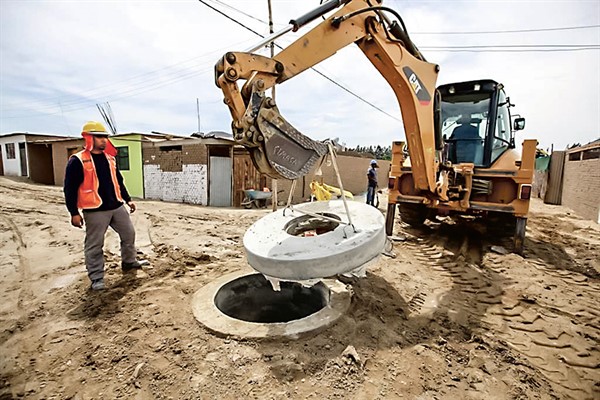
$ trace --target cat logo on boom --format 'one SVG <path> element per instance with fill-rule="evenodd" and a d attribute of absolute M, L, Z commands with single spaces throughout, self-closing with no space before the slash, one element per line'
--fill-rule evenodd
<path fill-rule="evenodd" d="M 418 93 L 422 88 L 415 74 L 414 73 L 409 77 L 409 81 L 411 84 L 416 95 Z"/>
<path fill-rule="evenodd" d="M 431 97 L 425 88 L 422 82 L 410 67 L 404 67 L 403 70 L 404 73 L 408 79 L 409 83 L 413 90 L 421 105 L 429 105 L 431 101 Z"/>

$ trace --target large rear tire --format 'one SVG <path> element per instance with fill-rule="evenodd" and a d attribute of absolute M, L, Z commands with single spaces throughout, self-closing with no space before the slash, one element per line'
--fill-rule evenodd
<path fill-rule="evenodd" d="M 386 234 L 389 236 L 393 236 L 393 229 L 395 220 L 395 216 L 396 204 L 394 203 L 392 204 L 388 204 L 386 215 Z"/>
<path fill-rule="evenodd" d="M 513 252 L 522 256 L 523 252 L 523 247 L 525 238 L 526 230 L 527 218 L 517 217 L 516 220 L 516 224 L 514 236 L 514 242 L 513 240 L 514 245 Z"/>
<path fill-rule="evenodd" d="M 517 218 L 513 214 L 501 213 L 498 212 L 494 213 L 489 213 L 485 221 L 489 232 L 492 237 L 497 238 L 506 238 L 513 237 L 515 232 Z"/>
<path fill-rule="evenodd" d="M 400 216 L 402 221 L 413 227 L 421 227 L 428 216 L 429 212 L 426 206 L 422 204 L 414 204 L 400 203 L 399 208 Z"/>
<path fill-rule="evenodd" d="M 513 252 L 522 256 L 526 231 L 527 218 L 523 217 L 517 217 L 513 214 L 503 213 L 490 213 L 486 219 L 488 229 L 488 233 L 492 239 L 498 240 L 512 239 Z"/>

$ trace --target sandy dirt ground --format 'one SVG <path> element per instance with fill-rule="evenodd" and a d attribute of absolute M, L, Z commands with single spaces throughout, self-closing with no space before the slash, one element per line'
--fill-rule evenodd
<path fill-rule="evenodd" d="M 395 229 L 394 258 L 382 256 L 369 270 L 366 278 L 349 281 L 353 295 L 351 309 L 327 330 L 295 340 L 236 340 L 211 334 L 192 317 L 191 298 L 200 287 L 227 273 L 248 269 L 241 240 L 246 229 L 268 211 L 212 208 L 140 200 L 134 218 L 140 255 L 152 264 L 138 273 L 122 275 L 120 268 L 118 237 L 109 230 L 105 249 L 107 261 L 107 291 L 91 292 L 83 263 L 83 231 L 70 227 L 60 188 L 0 177 L 0 399 L 24 398 L 39 399 L 413 399 L 600 399 L 600 226 L 580 218 L 566 208 L 533 201 L 523 256 L 496 253 L 491 246 L 509 246 L 509 240 L 499 238 L 478 223 L 433 223 L 418 231 L 397 222 Z M 346 347 L 353 346 L 357 354 L 349 356 Z"/>

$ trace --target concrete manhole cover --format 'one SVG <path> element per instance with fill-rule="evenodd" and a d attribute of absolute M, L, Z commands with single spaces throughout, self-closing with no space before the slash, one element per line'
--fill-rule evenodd
<path fill-rule="evenodd" d="M 351 201 L 347 203 L 353 224 L 355 229 L 343 223 L 349 220 L 342 200 L 298 204 L 292 209 L 282 210 L 269 214 L 255 222 L 246 232 L 243 240 L 248 262 L 252 268 L 268 276 L 284 280 L 299 281 L 323 278 L 352 271 L 375 258 L 383 251 L 386 240 L 384 217 L 380 211 L 370 205 Z M 321 219 L 302 213 L 302 211 L 324 215 L 339 222 Z"/>

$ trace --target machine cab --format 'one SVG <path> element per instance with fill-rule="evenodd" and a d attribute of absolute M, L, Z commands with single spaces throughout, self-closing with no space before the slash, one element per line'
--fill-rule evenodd
<path fill-rule="evenodd" d="M 444 143 L 444 159 L 454 164 L 467 163 L 472 163 L 479 167 L 489 167 L 507 150 L 514 147 L 514 133 L 511 127 L 511 118 L 509 109 L 511 105 L 502 85 L 492 80 L 480 80 L 443 85 L 438 88 L 441 95 L 441 132 Z M 518 118 L 515 122 L 515 130 L 524 128 L 524 118 Z"/>

